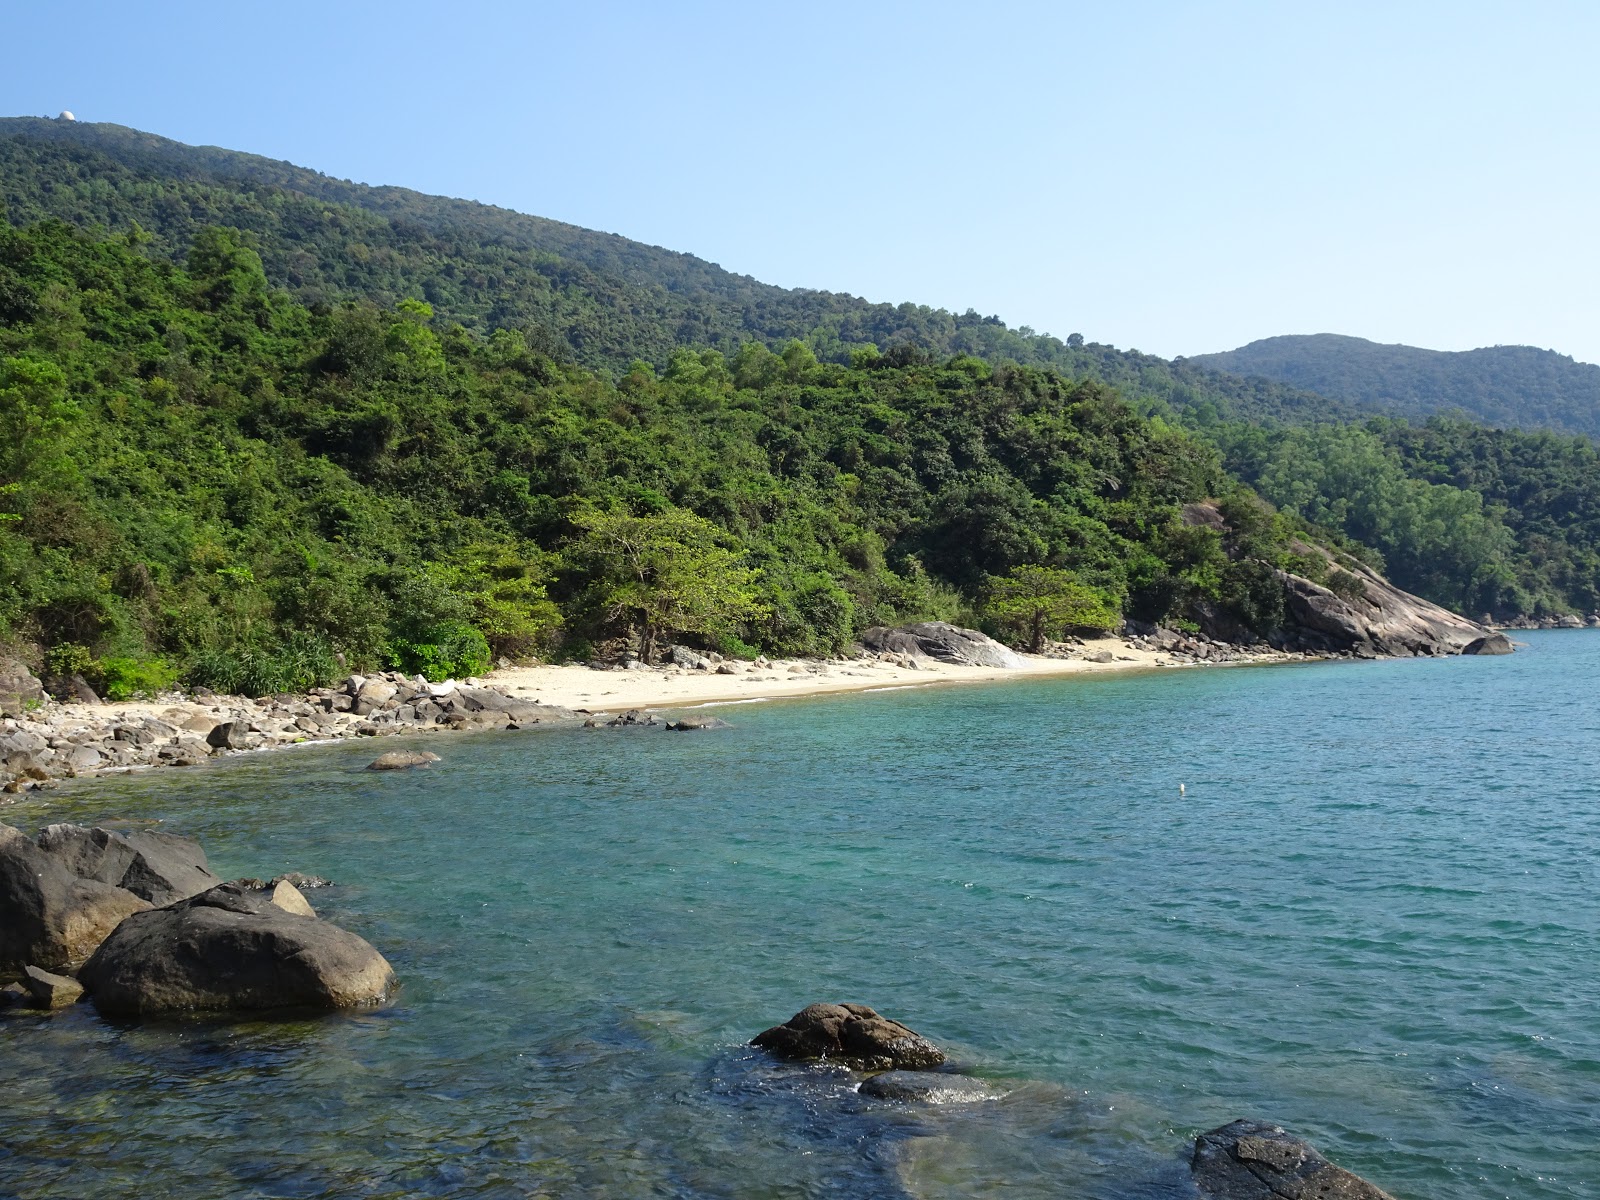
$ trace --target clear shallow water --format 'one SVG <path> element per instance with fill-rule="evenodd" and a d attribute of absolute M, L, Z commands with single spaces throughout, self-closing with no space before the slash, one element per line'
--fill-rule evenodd
<path fill-rule="evenodd" d="M 284 1024 L 200 1021 L 122 1029 L 83 1011 L 0 1023 L 0 1196 L 79 1197 L 149 1190 L 176 1197 L 1183 1197 L 1187 1138 L 1239 1115 L 1279 1120 L 1404 1200 L 1600 1197 L 1600 707 L 1600 634 L 1551 631 L 1512 658 L 1218 670 L 903 692 L 725 709 L 738 728 L 721 734 L 520 733 L 425 739 L 448 760 L 426 773 L 368 775 L 374 744 L 315 748 L 94 784 L 0 812 L 12 824 L 149 816 L 202 840 L 224 876 L 302 869 L 342 881 L 313 901 L 385 951 L 405 983 L 398 1003 L 384 1012 Z M 867 1002 L 923 1031 L 1010 1094 L 980 1106 L 911 1113 L 857 1098 L 845 1077 L 772 1065 L 741 1043 L 817 998 Z"/>

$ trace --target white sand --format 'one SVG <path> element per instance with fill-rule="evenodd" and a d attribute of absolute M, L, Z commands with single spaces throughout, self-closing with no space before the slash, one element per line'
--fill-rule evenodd
<path fill-rule="evenodd" d="M 505 668 L 492 673 L 486 681 L 514 695 L 542 703 L 596 712 L 646 708 L 679 708 L 697 705 L 956 683 L 986 682 L 1149 668 L 1172 661 L 1166 655 L 1130 645 L 1117 637 L 1087 642 L 1082 652 L 1110 651 L 1116 658 L 1108 663 L 1023 655 L 1023 666 L 1009 669 L 944 665 L 923 659 L 913 670 L 874 660 L 776 661 L 764 668 L 730 660 L 734 675 L 676 668 L 598 671 L 576 665 Z"/>

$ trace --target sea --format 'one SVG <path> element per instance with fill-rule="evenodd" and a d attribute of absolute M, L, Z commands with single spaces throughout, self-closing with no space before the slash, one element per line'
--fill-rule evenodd
<path fill-rule="evenodd" d="M 200 839 L 223 877 L 303 871 L 336 881 L 309 894 L 324 916 L 362 934 L 391 960 L 403 986 L 388 1008 L 313 1018 L 108 1022 L 89 1007 L 0 1021 L 0 1196 L 37 1200 L 153 1194 L 183 1200 L 331 1197 L 1174 1198 L 1195 1195 L 1186 1165 L 1195 1134 L 1244 1116 L 1279 1123 L 1401 1200 L 1554 1200 L 1600 1194 L 1600 632 L 1528 632 L 1515 656 L 1152 671 L 988 685 L 931 687 L 717 708 L 733 728 L 715 732 L 537 730 L 415 739 L 444 758 L 427 771 L 371 774 L 363 766 L 397 739 L 245 755 L 211 767 L 83 781 L 0 810 L 0 820 L 32 829 L 53 820 L 147 824 Z M 927 1035 L 996 1094 L 978 1103 L 923 1108 L 868 1099 L 845 1069 L 776 1063 L 747 1041 L 815 1000 L 865 1003 Z"/>

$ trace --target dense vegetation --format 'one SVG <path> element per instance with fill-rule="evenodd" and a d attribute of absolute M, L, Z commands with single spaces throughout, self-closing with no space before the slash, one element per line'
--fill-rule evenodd
<path fill-rule="evenodd" d="M 1492 426 L 1600 436 L 1600 366 L 1576 362 L 1568 356 L 1528 346 L 1499 346 L 1462 352 L 1441 352 L 1400 345 L 1384 345 L 1352 337 L 1326 334 L 1267 338 L 1229 352 L 1200 356 L 1187 360 L 1190 365 L 1266 379 L 1313 391 L 1370 411 L 1417 419 L 1454 411 Z"/>
<path fill-rule="evenodd" d="M 1344 354 L 1355 339 L 1275 339 L 1235 353 L 1304 341 L 1329 350 L 1312 382 L 1349 390 L 1342 400 L 1188 363 L 1005 327 L 998 319 L 765 285 L 690 256 L 483 205 L 352 183 L 247 154 L 186 146 L 112 125 L 0 119 L 0 199 L 18 228 L 56 217 L 119 241 L 117 274 L 147 270 L 171 291 L 133 349 L 121 324 L 90 339 L 113 356 L 96 366 L 98 387 L 143 395 L 169 386 L 226 392 L 219 445 L 254 438 L 245 456 L 279 522 L 295 519 L 329 544 L 311 552 L 344 573 L 340 594 L 388 596 L 366 610 L 362 635 L 324 625 L 300 650 L 337 645 L 366 662 L 412 645 L 407 661 L 468 656 L 550 642 L 557 624 L 572 649 L 624 622 L 648 629 L 654 609 L 620 603 L 626 579 L 576 584 L 579 565 L 598 577 L 605 534 L 573 519 L 574 503 L 702 513 L 761 582 L 762 597 L 723 596 L 721 616 L 680 604 L 671 610 L 680 631 L 729 626 L 773 649 L 801 648 L 807 589 L 831 579 L 849 596 L 848 621 L 820 621 L 815 646 L 833 645 L 863 619 L 976 606 L 1023 642 L 1037 634 L 1024 610 L 1087 615 L 1101 611 L 1067 587 L 1045 602 L 988 578 L 1022 563 L 1048 564 L 1142 612 L 1164 604 L 1137 555 L 1115 569 L 1123 544 L 1060 529 L 1065 509 L 1025 454 L 1076 453 L 1048 442 L 999 452 L 985 411 L 967 413 L 978 434 L 923 406 L 933 395 L 1101 395 L 1108 384 L 1186 455 L 1211 453 L 1173 431 L 1184 426 L 1218 448 L 1225 467 L 1296 518 L 1374 549 L 1399 584 L 1465 612 L 1506 617 L 1594 609 L 1600 584 L 1600 472 L 1588 443 L 1487 429 L 1458 420 L 1368 422 L 1372 408 L 1423 412 L 1441 400 L 1437 356 L 1420 366 Z M 230 666 L 273 659 L 256 641 L 299 626 L 282 599 L 282 564 L 255 561 L 288 533 L 229 512 L 255 584 L 235 589 L 267 615 L 243 621 L 245 633 L 177 635 L 142 616 L 143 646 L 187 662 L 227 644 Z M 32 283 L 0 269 L 0 317 L 15 345 L 52 362 L 80 390 L 83 364 L 44 345 L 63 304 L 95 307 L 99 284 Z M 256 335 L 221 337 L 161 263 L 207 278 L 217 228 L 232 228 L 223 257 L 248 256 L 262 312 Z M 451 396 L 447 436 L 411 429 L 413 378 L 376 364 L 400 320 L 440 341 Z M 1546 355 L 1561 386 L 1499 375 L 1481 390 L 1521 386 L 1523 416 L 1578 421 L 1584 369 Z M 428 626 L 400 630 L 392 613 L 423 600 L 384 588 L 374 562 L 458 597 Z M 551 399 L 564 442 L 487 398 L 515 385 Z M 1160 524 L 1123 526 L 1096 511 L 1095 521 L 1182 574 Z M 323 486 L 352 491 L 360 531 L 328 528 L 306 498 Z M 681 526 L 651 567 L 710 553 L 704 531 Z M 960 541 L 1013 541 L 1013 551 L 962 566 L 936 530 Z M 587 424 L 603 418 L 650 443 L 601 468 L 618 434 Z M 50 628 L 61 605 L 30 609 L 19 600 L 7 611 L 30 628 Z M 783 496 L 783 509 L 751 519 L 743 487 Z M 1136 455 L 1107 471 L 1122 489 L 1153 466 Z M 716 404 L 686 399 L 693 360 L 701 363 Z M 421 484 L 410 472 L 455 472 L 466 461 L 484 477 Z M 98 468 L 112 474 L 128 448 L 106 435 Z M 541 364 L 519 383 L 493 354 Z M 856 490 L 841 517 L 827 470 Z M 1231 487 L 1220 475 L 1189 480 L 1195 495 Z M 879 461 L 884 437 L 901 446 L 906 461 Z M 949 469 L 918 440 L 944 437 Z M 540 453 L 506 451 L 512 437 L 534 437 Z M 1392 372 L 1404 403 L 1372 389 Z M 746 461 L 765 456 L 765 480 L 751 484 Z M 539 618 L 505 615 L 537 597 Z M 729 453 L 729 464 L 706 463 L 709 446 Z"/>
<path fill-rule="evenodd" d="M 103 241 L 48 220 L 23 230 L 0 228 L 0 616 L 7 637 L 40 645 L 52 671 L 87 671 L 114 690 L 153 685 L 173 676 L 256 691 L 302 685 L 348 665 L 390 663 L 435 674 L 481 670 L 494 653 L 587 652 L 603 639 L 689 633 L 730 653 L 833 651 L 869 624 L 926 616 L 1015 619 L 1020 567 L 1050 567 L 1061 586 L 1049 624 L 1104 624 L 1118 612 L 1180 618 L 1204 601 L 1262 628 L 1277 621 L 1281 600 L 1269 564 L 1290 565 L 1290 524 L 1226 480 L 1213 447 L 1159 419 L 1144 418 L 1102 384 L 965 356 L 910 362 L 858 347 L 850 365 L 821 363 L 806 345 L 673 352 L 663 372 L 641 362 L 615 380 L 553 357 L 510 329 L 483 335 L 438 319 L 424 302 L 305 306 L 270 286 L 258 257 L 233 230 L 201 229 L 182 269 L 146 254 L 137 234 Z M 1235 533 L 1185 525 L 1181 505 L 1220 496 Z"/>

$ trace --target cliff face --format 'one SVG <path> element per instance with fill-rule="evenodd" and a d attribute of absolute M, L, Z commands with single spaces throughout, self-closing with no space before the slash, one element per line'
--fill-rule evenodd
<path fill-rule="evenodd" d="M 1400 589 L 1367 567 L 1359 565 L 1337 568 L 1358 582 L 1359 586 L 1340 588 L 1344 595 L 1296 574 L 1279 572 L 1286 594 L 1288 624 L 1268 639 L 1281 648 L 1350 651 L 1360 656 L 1377 655 L 1403 656 L 1495 652 L 1475 645 L 1491 646 L 1499 635 L 1479 624 Z"/>

